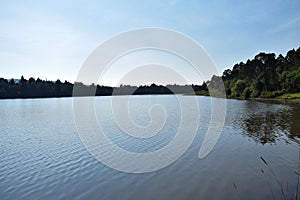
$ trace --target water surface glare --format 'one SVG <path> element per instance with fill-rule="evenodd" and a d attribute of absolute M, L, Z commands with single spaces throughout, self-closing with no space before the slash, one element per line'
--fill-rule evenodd
<path fill-rule="evenodd" d="M 199 150 L 208 127 L 210 112 L 210 97 L 196 97 L 200 107 L 200 126 L 195 139 L 189 149 L 175 162 L 166 168 L 153 172 L 141 174 L 133 174 L 116 171 L 97 161 L 87 150 L 81 142 L 77 132 L 72 111 L 72 98 L 30 99 L 0 100 L 0 199 L 6 200 L 17 199 L 190 199 L 281 199 L 285 196 L 290 200 L 296 194 L 299 151 L 300 119 L 300 106 L 263 103 L 250 101 L 227 100 L 227 114 L 225 124 L 220 138 L 211 153 L 203 159 L 198 158 Z M 155 136 L 145 139 L 137 139 L 123 133 L 114 121 L 110 104 L 110 97 L 95 97 L 95 108 L 98 121 L 103 130 L 112 141 L 128 151 L 139 152 L 147 152 L 159 149 L 166 145 L 173 139 L 178 127 L 181 115 L 180 108 L 175 96 L 169 95 L 130 96 L 129 108 L 132 120 L 141 127 L 149 125 L 150 120 L 148 110 L 151 105 L 159 104 L 163 106 L 167 117 L 163 128 Z M 194 98 L 187 96 L 183 96 L 179 98 Z M 264 163 L 261 157 L 266 161 L 268 165 Z"/>

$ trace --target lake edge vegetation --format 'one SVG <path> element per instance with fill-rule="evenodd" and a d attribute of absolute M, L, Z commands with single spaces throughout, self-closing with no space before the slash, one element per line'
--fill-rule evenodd
<path fill-rule="evenodd" d="M 300 46 L 297 50 L 293 49 L 287 52 L 286 56 L 279 55 L 278 57 L 273 53 L 266 53 L 262 52 L 256 55 L 252 60 L 248 59 L 246 63 L 242 62 L 234 65 L 232 69 L 226 69 L 221 76 L 213 76 L 211 80 L 205 83 L 212 88 L 218 89 L 213 84 L 219 79 L 223 79 L 226 95 L 229 98 L 239 98 L 243 99 L 256 98 L 272 98 L 295 99 L 300 99 Z"/>
<path fill-rule="evenodd" d="M 221 90 L 218 83 L 223 82 L 226 95 L 227 98 L 235 98 L 242 99 L 257 98 L 300 99 L 300 46 L 297 50 L 293 49 L 287 52 L 286 56 L 279 55 L 277 56 L 273 53 L 266 53 L 262 52 L 256 55 L 252 60 L 248 59 L 246 63 L 242 62 L 234 65 L 232 69 L 226 69 L 221 76 L 213 75 L 211 79 L 205 82 L 201 85 L 177 85 L 175 84 L 166 86 L 153 84 L 149 85 L 139 86 L 121 85 L 118 87 L 102 86 L 93 84 L 87 85 L 79 82 L 71 83 L 67 81 L 61 82 L 60 80 L 52 81 L 30 78 L 27 81 L 23 76 L 18 80 L 0 78 L 0 99 L 15 98 L 38 98 L 61 97 L 72 97 L 74 86 L 81 89 L 82 93 L 76 95 L 79 96 L 88 96 L 93 90 L 96 97 L 97 96 L 125 95 L 134 94 L 132 95 L 154 94 L 189 94 L 193 93 L 197 95 L 208 96 L 212 93 L 217 93 Z"/>

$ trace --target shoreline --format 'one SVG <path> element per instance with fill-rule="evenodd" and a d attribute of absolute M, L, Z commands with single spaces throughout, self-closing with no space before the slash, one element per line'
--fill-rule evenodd
<path fill-rule="evenodd" d="M 300 105 L 300 99 L 296 99 L 280 98 L 251 98 L 247 99 L 249 100 L 268 103 L 277 103 L 281 104 L 294 105 Z"/>
<path fill-rule="evenodd" d="M 273 103 L 291 105 L 300 105 L 300 98 L 293 98 L 295 99 L 287 98 L 262 98 L 247 98 L 247 99 L 239 97 L 226 97 L 226 99 L 244 100 L 249 101 L 253 101 L 267 103 Z M 29 97 L 9 98 L 0 98 L 0 100 L 8 100 L 27 99 L 38 99 L 57 98 L 63 98 L 82 97 L 98 97 L 117 96 L 126 96 L 126 94 L 122 94 L 124 95 L 102 95 L 88 96 L 90 95 L 84 96 L 86 95 L 78 96 L 57 96 L 33 97 Z M 134 94 L 134 96 L 139 95 L 145 96 L 150 95 L 174 95 L 193 96 L 199 96 L 210 97 L 209 93 L 196 94 L 192 94 L 190 93 L 188 94 Z M 218 98 L 220 97 L 215 97 Z"/>
<path fill-rule="evenodd" d="M 226 97 L 226 99 L 244 100 L 253 101 L 268 103 L 274 103 L 290 105 L 300 105 L 300 98 L 285 98 L 284 95 L 291 95 L 289 94 L 283 94 L 283 95 L 278 97 L 272 98 L 261 98 L 263 97 L 255 98 L 246 98 L 246 99 L 242 97 Z M 192 96 L 210 96 L 209 93 L 196 93 L 194 94 L 186 94 L 187 96 L 191 95 Z"/>

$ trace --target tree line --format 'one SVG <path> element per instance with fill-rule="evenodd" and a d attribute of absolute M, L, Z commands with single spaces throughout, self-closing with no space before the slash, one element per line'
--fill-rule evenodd
<path fill-rule="evenodd" d="M 119 87 L 102 86 L 93 84 L 89 85 L 84 84 L 79 82 L 76 82 L 73 84 L 67 81 L 63 82 L 59 80 L 55 81 L 50 81 L 32 78 L 26 79 L 22 76 L 20 80 L 13 80 L 15 79 L 8 80 L 0 77 L 0 99 L 13 98 L 35 98 L 58 97 L 71 97 L 73 93 L 74 86 L 78 87 L 80 92 L 75 95 L 80 96 L 85 96 L 93 94 L 96 96 L 124 95 L 128 95 L 161 94 L 183 94 L 188 93 L 199 90 L 207 90 L 205 83 L 201 86 L 197 85 L 169 85 L 165 86 L 153 84 L 149 85 L 139 86 L 122 85 Z"/>
<path fill-rule="evenodd" d="M 267 98 L 276 97 L 288 93 L 296 93 L 300 92 L 300 46 L 297 50 L 293 49 L 287 52 L 286 56 L 279 55 L 278 57 L 273 53 L 260 53 L 251 60 L 247 59 L 246 63 L 242 62 L 234 65 L 232 69 L 226 69 L 221 76 L 213 75 L 211 79 L 205 82 L 201 85 L 169 85 L 165 86 L 153 84 L 144 86 L 138 86 L 122 85 L 118 87 L 102 86 L 93 84 L 91 85 L 85 85 L 76 81 L 74 84 L 67 81 L 61 82 L 60 80 L 52 81 L 30 78 L 27 80 L 22 76 L 19 82 L 13 79 L 9 80 L 0 77 L 0 98 L 30 98 L 53 97 L 68 97 L 72 96 L 74 85 L 81 90 L 80 96 L 90 95 L 92 90 L 96 96 L 123 95 L 131 94 L 135 95 L 152 94 L 183 94 L 196 92 L 201 95 L 209 95 L 208 89 L 218 91 L 220 80 L 224 82 L 225 91 L 227 97 L 238 98 L 259 98 L 257 97 Z"/>
<path fill-rule="evenodd" d="M 251 60 L 247 59 L 246 63 L 242 62 L 234 65 L 232 69 L 226 69 L 221 76 L 214 76 L 206 83 L 212 88 L 217 88 L 212 84 L 222 77 L 227 97 L 240 98 L 273 98 L 288 93 L 296 93 L 300 92 L 300 47 L 297 50 L 293 49 L 287 52 L 286 56 L 279 55 L 278 57 L 273 53 L 264 53 L 262 52 L 257 55 Z"/>

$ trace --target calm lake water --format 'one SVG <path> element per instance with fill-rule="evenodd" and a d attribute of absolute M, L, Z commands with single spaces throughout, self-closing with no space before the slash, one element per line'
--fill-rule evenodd
<path fill-rule="evenodd" d="M 0 107 L 1 118 L 0 123 L 0 199 L 139 199 L 274 199 L 293 198 L 297 189 L 297 177 L 299 155 L 300 115 L 300 107 L 295 106 L 235 100 L 227 100 L 227 111 L 226 120 L 221 136 L 213 150 L 203 160 L 197 157 L 206 132 L 210 117 L 210 97 L 196 97 L 200 105 L 200 126 L 196 137 L 190 148 L 177 161 L 165 168 L 149 173 L 135 174 L 120 172 L 110 168 L 96 160 L 83 145 L 76 130 L 72 109 L 72 98 L 0 100 Z M 109 138 L 123 148 L 135 152 L 153 151 L 162 147 L 170 142 L 176 132 L 176 125 L 180 120 L 179 106 L 175 96 L 131 96 L 129 104 L 133 120 L 142 127 L 149 123 L 148 108 L 154 104 L 160 104 L 164 106 L 168 116 L 166 123 L 160 134 L 152 138 L 140 141 L 136 141 L 122 132 L 114 122 L 110 107 L 110 97 L 95 97 L 95 103 L 98 119 Z M 261 156 L 267 162 L 268 166 L 262 161 Z M 194 98 L 187 96 L 183 96 L 179 98 Z"/>

